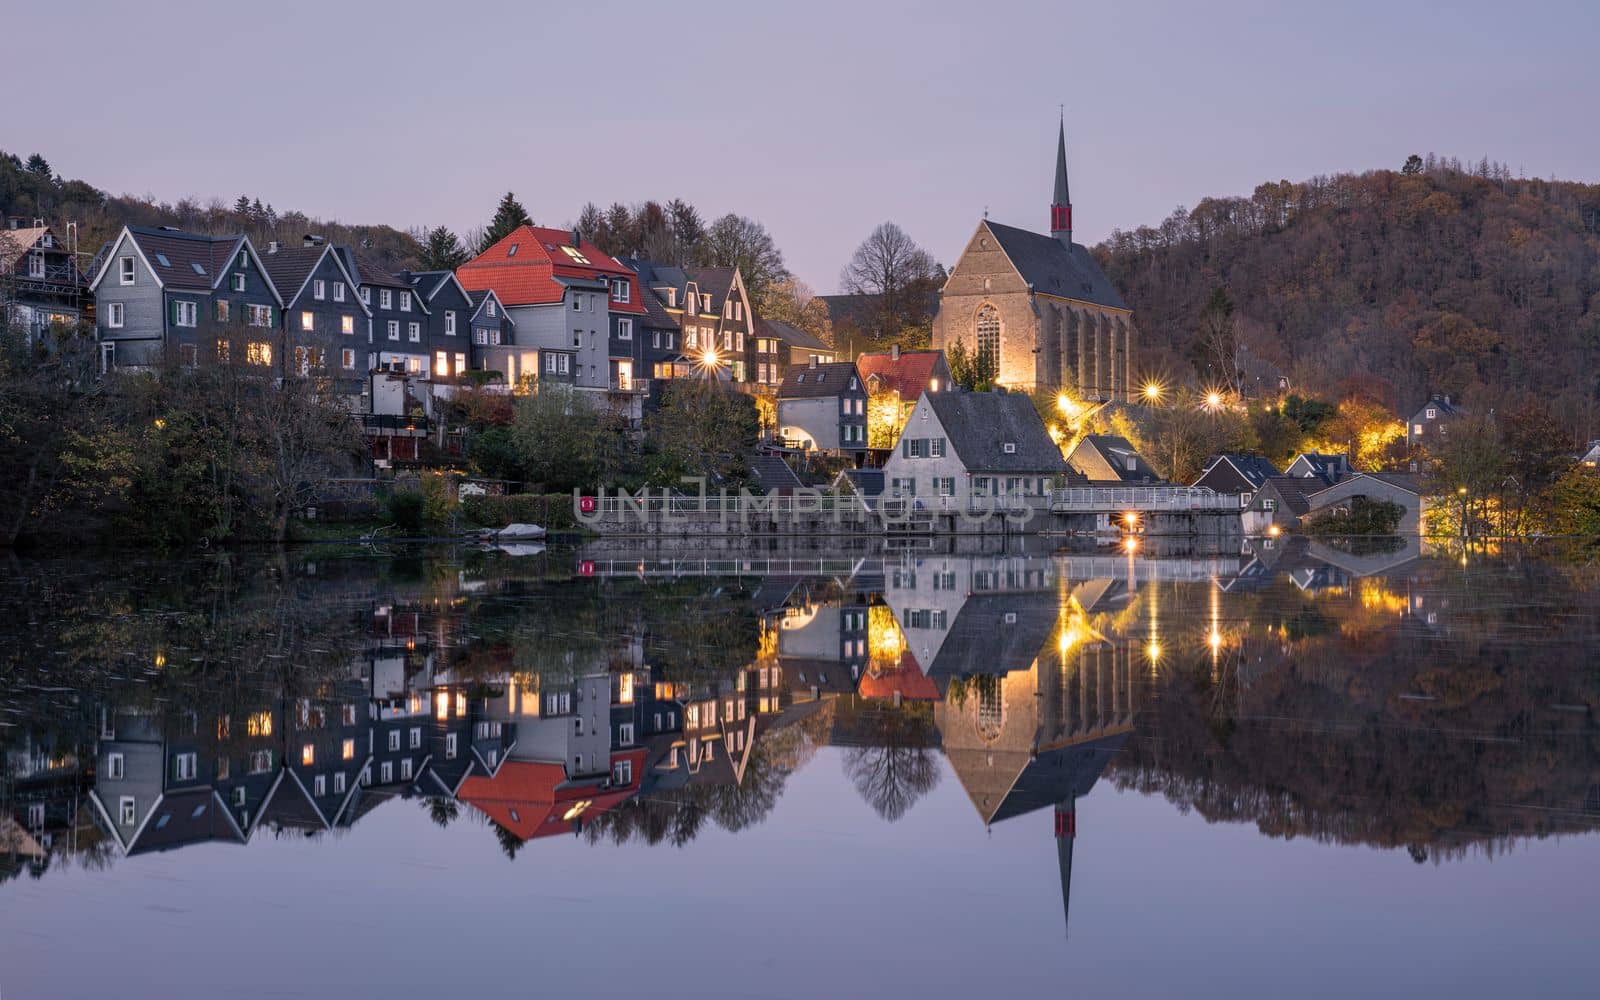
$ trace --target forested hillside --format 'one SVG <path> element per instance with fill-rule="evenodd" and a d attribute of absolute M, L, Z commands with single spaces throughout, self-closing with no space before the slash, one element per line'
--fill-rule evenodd
<path fill-rule="evenodd" d="M 314 218 L 295 210 L 278 211 L 258 197 L 243 194 L 229 203 L 215 197 L 204 202 L 188 197 L 171 204 L 148 197 L 109 194 L 82 180 L 68 180 L 55 174 L 46 159 L 37 153 L 25 158 L 0 150 L 0 217 L 21 217 L 25 226 L 40 217 L 66 240 L 66 223 L 78 222 L 80 251 L 93 255 L 126 224 L 154 226 L 173 225 L 192 232 L 212 234 L 247 232 L 264 250 L 267 240 L 296 241 L 311 232 L 333 240 L 365 247 L 374 259 L 395 269 L 416 266 L 421 248 L 413 235 L 386 225 L 350 225 Z"/>
<path fill-rule="evenodd" d="M 1159 226 L 1117 232 L 1097 250 L 1113 280 L 1136 309 L 1146 364 L 1186 378 L 1207 367 L 1202 318 L 1213 291 L 1222 286 L 1235 305 L 1238 337 L 1253 356 L 1266 359 L 1292 377 L 1296 390 L 1339 397 L 1356 390 L 1401 411 L 1415 407 L 1430 391 L 1450 393 L 1480 414 L 1533 394 L 1544 399 L 1575 436 L 1600 437 L 1596 360 L 1600 349 L 1600 185 L 1515 178 L 1501 165 L 1430 158 L 1412 158 L 1404 169 L 1261 184 L 1250 197 L 1205 199 L 1190 212 L 1180 209 Z"/>

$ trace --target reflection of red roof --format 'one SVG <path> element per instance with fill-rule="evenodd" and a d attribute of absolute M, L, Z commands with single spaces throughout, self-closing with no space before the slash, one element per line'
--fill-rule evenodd
<path fill-rule="evenodd" d="M 871 699 L 891 699 L 897 691 L 903 700 L 924 701 L 939 701 L 941 697 L 938 687 L 933 680 L 924 674 L 910 652 L 902 652 L 898 666 L 893 670 L 874 673 L 869 670 L 862 678 L 859 685 L 859 692 L 863 697 Z"/>
<path fill-rule="evenodd" d="M 621 303 L 608 299 L 608 311 L 643 315 L 645 311 L 636 274 L 586 239 L 580 239 L 576 249 L 581 260 L 564 250 L 572 244 L 572 231 L 525 226 L 518 228 L 457 270 L 457 277 L 468 292 L 493 290 L 505 306 L 553 303 L 562 300 L 564 288 L 558 278 L 592 281 L 621 277 L 630 284 L 629 302 Z"/>
<path fill-rule="evenodd" d="M 576 803 L 587 800 L 591 803 L 575 820 L 585 821 L 625 801 L 638 791 L 638 782 L 642 774 L 645 752 L 641 749 L 612 755 L 612 764 L 622 760 L 632 760 L 633 779 L 628 785 L 603 788 L 600 780 L 569 783 L 562 764 L 518 761 L 507 761 L 493 777 L 474 774 L 465 779 L 458 793 L 459 798 L 523 841 L 573 832 L 573 826 L 562 818 Z"/>
<path fill-rule="evenodd" d="M 860 354 L 855 363 L 864 382 L 876 376 L 880 388 L 898 391 L 904 399 L 911 400 L 926 390 L 937 369 L 943 356 L 941 351 L 933 350 L 902 351 L 896 360 L 891 352 Z"/>

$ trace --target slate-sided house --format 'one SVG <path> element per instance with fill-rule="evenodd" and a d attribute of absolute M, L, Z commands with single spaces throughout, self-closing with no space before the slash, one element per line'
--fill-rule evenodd
<path fill-rule="evenodd" d="M 531 378 L 572 383 L 572 365 L 565 365 L 566 371 L 539 373 L 540 352 L 530 347 L 517 346 L 515 325 L 508 310 L 493 289 L 467 292 L 471 309 L 466 320 L 471 342 L 470 366 L 475 370 L 499 373 L 509 387 L 514 387 L 521 379 Z M 522 373 L 513 379 L 510 373 Z"/>
<path fill-rule="evenodd" d="M 1464 415 L 1464 410 L 1453 404 L 1449 395 L 1433 394 L 1411 417 L 1407 424 L 1407 436 L 1406 441 L 1408 448 L 1419 448 L 1436 447 L 1448 434 L 1449 425 Z"/>
<path fill-rule="evenodd" d="M 333 244 L 333 250 L 340 258 L 347 272 L 357 278 L 360 300 L 371 311 L 370 368 L 400 372 L 427 379 L 431 371 L 426 336 L 429 320 L 429 309 L 408 281 L 385 270 L 349 245 Z M 307 237 L 308 241 L 322 242 L 320 237 Z"/>
<path fill-rule="evenodd" d="M 1396 532 L 1403 535 L 1420 533 L 1428 505 L 1427 490 L 1420 475 L 1412 473 L 1361 473 L 1311 495 L 1307 517 L 1349 508 L 1352 500 L 1359 497 L 1374 501 L 1390 502 L 1400 505 L 1404 510 Z"/>
<path fill-rule="evenodd" d="M 1330 486 L 1354 474 L 1348 454 L 1332 453 L 1307 452 L 1298 455 L 1284 471 L 1284 476 L 1319 479 L 1323 485 Z"/>
<path fill-rule="evenodd" d="M 451 381 L 473 367 L 469 321 L 475 307 L 470 295 L 451 271 L 435 271 L 417 272 L 401 271 L 397 276 L 409 282 L 428 309 L 428 321 L 424 333 L 424 345 L 430 356 L 431 376 L 434 380 Z"/>
<path fill-rule="evenodd" d="M 1143 485 L 1161 482 L 1160 476 L 1138 453 L 1128 439 L 1114 435 L 1086 435 L 1074 448 L 1067 458 L 1068 463 L 1074 471 L 1094 484 Z"/>
<path fill-rule="evenodd" d="M 755 345 L 753 339 L 754 318 L 742 277 L 735 267 L 680 267 L 653 262 L 642 262 L 649 273 L 647 278 L 641 271 L 640 280 L 664 313 L 677 323 L 681 334 L 678 340 L 679 349 L 693 364 L 702 365 L 712 358 L 734 383 L 751 381 Z"/>
<path fill-rule="evenodd" d="M 1323 481 L 1316 477 L 1283 475 L 1269 478 L 1255 492 L 1241 514 L 1243 531 L 1246 535 L 1257 536 L 1269 534 L 1275 526 L 1280 531 L 1291 529 L 1298 525 L 1300 519 L 1310 508 L 1310 495 L 1326 487 Z"/>
<path fill-rule="evenodd" d="M 153 367 L 170 360 L 184 365 L 217 360 L 249 363 L 276 371 L 281 369 L 280 294 L 250 241 L 244 236 L 203 236 L 168 227 L 125 227 L 111 245 L 90 287 L 95 297 L 97 330 L 102 367 Z M 231 356 L 242 348 L 244 357 Z"/>
<path fill-rule="evenodd" d="M 1238 494 L 1241 498 L 1241 505 L 1248 505 L 1250 498 L 1267 480 L 1281 474 L 1270 461 L 1261 456 L 1236 454 L 1221 454 L 1211 458 L 1203 472 L 1192 486 L 1199 488 L 1208 488 L 1218 494 Z"/>
<path fill-rule="evenodd" d="M 574 231 L 566 231 L 522 225 L 457 270 L 457 277 L 469 292 L 494 290 L 514 323 L 518 361 L 530 349 L 538 352 L 538 370 L 505 370 L 507 381 L 514 384 L 525 376 L 569 378 L 577 388 L 615 397 L 640 393 L 646 389 L 637 361 L 638 327 L 645 314 L 637 274 Z"/>
<path fill-rule="evenodd" d="M 286 374 L 334 376 L 342 393 L 359 396 L 364 390 L 370 365 L 370 311 L 357 295 L 358 281 L 347 269 L 344 261 L 329 245 L 309 242 L 289 248 L 270 243 L 262 261 L 274 284 L 284 295 L 285 369 Z"/>
<path fill-rule="evenodd" d="M 698 360 L 684 353 L 682 341 L 681 309 L 667 309 L 668 289 L 672 287 L 674 274 L 666 273 L 666 266 L 643 260 L 624 257 L 621 261 L 635 271 L 645 312 L 639 320 L 638 341 L 639 371 L 642 377 L 650 379 L 652 393 L 657 395 L 661 384 L 673 379 L 695 376 Z M 672 301 L 677 302 L 677 292 L 672 290 Z"/>
<path fill-rule="evenodd" d="M 751 373 L 753 384 L 772 387 L 782 383 L 789 370 L 814 363 L 823 364 L 832 363 L 838 360 L 837 352 L 813 334 L 784 322 L 758 317 L 754 324 Z"/>
<path fill-rule="evenodd" d="M 913 497 L 1018 497 L 1047 495 L 1067 472 L 1067 465 L 1028 396 L 1020 393 L 925 392 L 918 398 L 883 469 L 886 496 Z"/>
<path fill-rule="evenodd" d="M 851 455 L 859 461 L 866 453 L 866 390 L 852 362 L 836 362 L 791 369 L 777 391 L 776 416 L 779 438 L 797 442 L 805 449 L 837 455 Z"/>
<path fill-rule="evenodd" d="M 49 330 L 52 326 L 71 327 L 88 315 L 88 279 L 79 269 L 76 258 L 48 226 L 19 227 L 0 230 L 0 309 L 9 312 L 9 317 L 0 313 L 0 322 L 9 321 L 23 330 L 30 340 Z"/>

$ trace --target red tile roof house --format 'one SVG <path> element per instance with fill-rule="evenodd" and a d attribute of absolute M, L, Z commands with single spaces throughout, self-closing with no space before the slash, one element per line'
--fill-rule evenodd
<path fill-rule="evenodd" d="M 952 377 L 942 350 L 903 351 L 895 344 L 889 352 L 863 353 L 856 358 L 857 369 L 866 383 L 869 394 L 875 394 L 881 391 L 897 391 L 909 407 L 925 391 L 937 392 L 950 388 Z"/>
<path fill-rule="evenodd" d="M 499 364 L 508 382 L 515 385 L 525 380 L 561 382 L 598 395 L 638 420 L 646 384 L 638 362 L 639 330 L 646 311 L 636 273 L 575 232 L 523 225 L 456 270 L 458 279 L 468 292 L 494 291 L 513 322 L 512 343 L 482 353 L 490 365 Z"/>

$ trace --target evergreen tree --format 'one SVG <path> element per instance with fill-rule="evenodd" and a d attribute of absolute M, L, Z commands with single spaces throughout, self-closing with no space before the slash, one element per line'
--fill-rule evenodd
<path fill-rule="evenodd" d="M 482 244 L 477 248 L 480 253 L 500 240 L 522 225 L 531 225 L 532 220 L 525 209 L 517 200 L 513 192 L 508 191 L 500 201 L 489 226 L 484 232 Z"/>
<path fill-rule="evenodd" d="M 450 229 L 441 225 L 426 232 L 419 258 L 419 267 L 423 270 L 453 270 L 465 263 L 469 256 L 468 252 L 459 239 Z"/>
<path fill-rule="evenodd" d="M 1415 175 L 1423 172 L 1423 160 L 1418 154 L 1411 154 L 1405 162 L 1402 169 L 1402 173 L 1406 175 Z"/>
<path fill-rule="evenodd" d="M 26 168 L 29 172 L 48 179 L 53 176 L 53 171 L 43 156 L 35 152 L 27 159 Z"/>
<path fill-rule="evenodd" d="M 251 210 L 251 205 L 250 198 L 246 195 L 240 195 L 234 204 L 233 211 L 240 216 L 248 216 Z"/>

